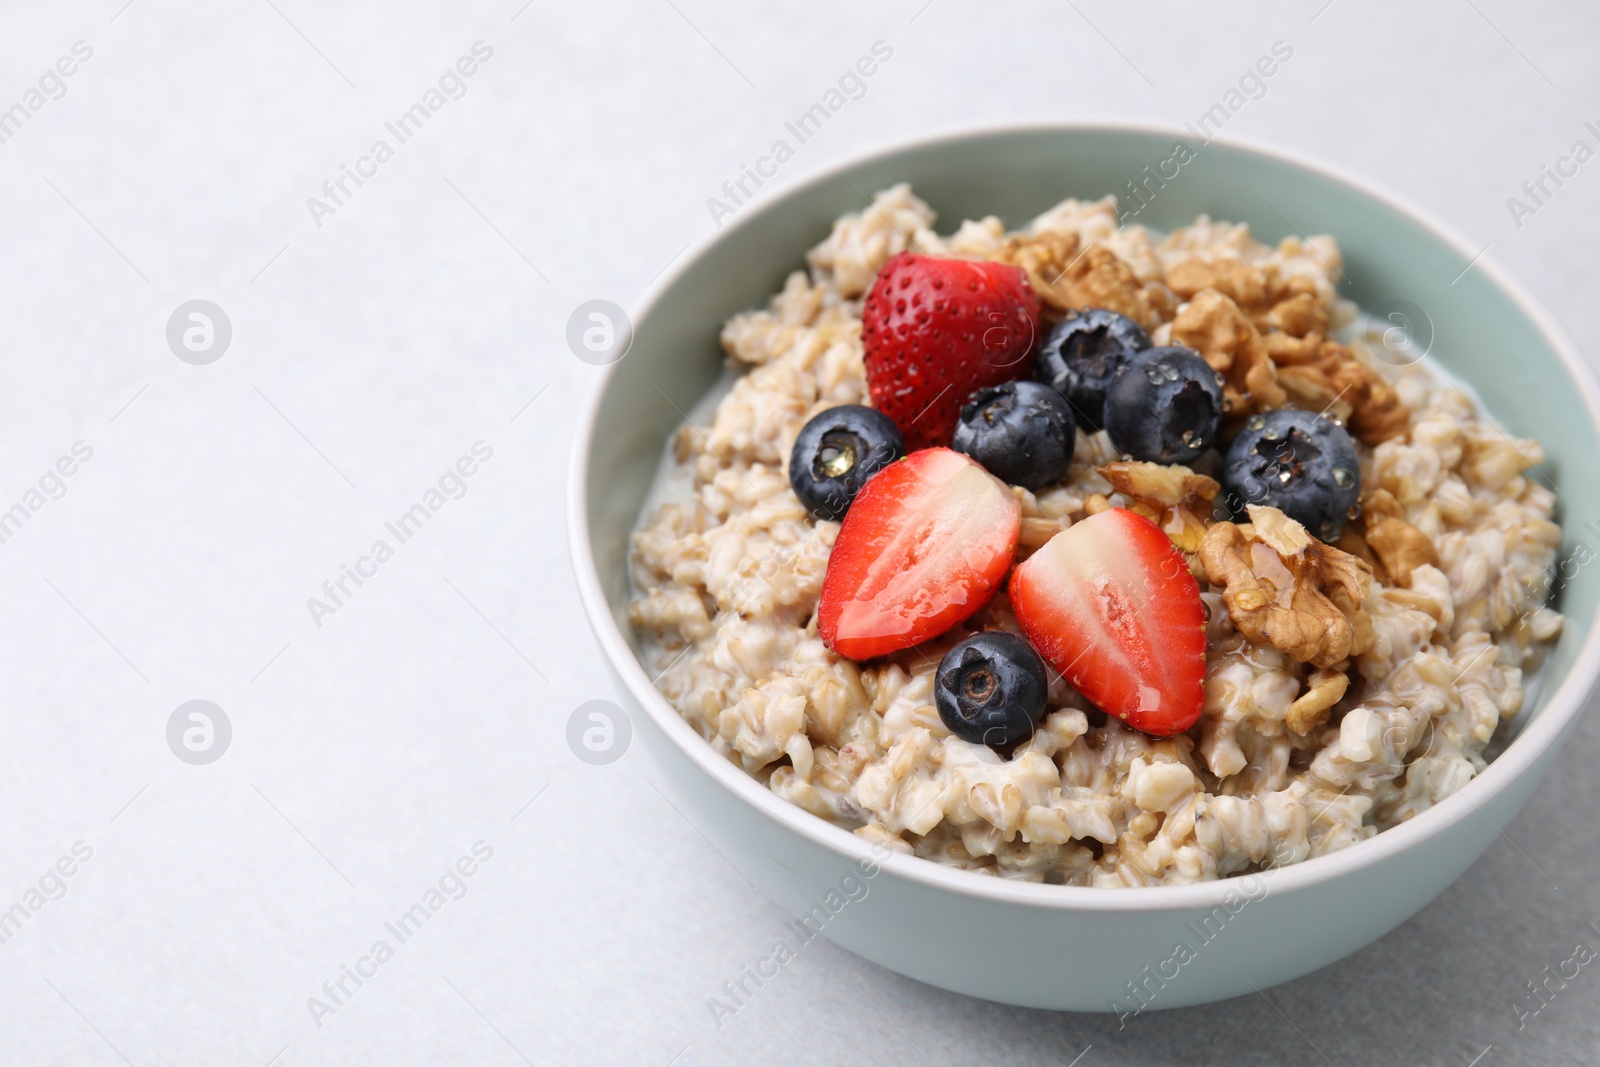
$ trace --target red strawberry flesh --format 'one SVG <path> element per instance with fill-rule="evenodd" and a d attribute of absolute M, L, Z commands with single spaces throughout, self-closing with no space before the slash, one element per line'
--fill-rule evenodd
<path fill-rule="evenodd" d="M 830 556 L 818 608 L 818 628 L 826 644 L 840 655 L 861 661 L 907 648 L 943 633 L 981 608 L 1001 584 L 1014 556 L 1020 528 L 1020 504 L 1012 490 L 966 456 L 942 447 L 917 451 L 877 473 L 859 492 L 845 517 Z"/>
<path fill-rule="evenodd" d="M 1030 371 L 1029 355 L 1039 330 L 1040 305 L 1022 269 L 1000 263 L 931 257 L 909 252 L 893 256 L 881 269 L 863 307 L 863 345 L 867 379 L 873 406 L 887 414 L 902 432 L 908 450 L 949 445 L 963 402 L 975 389 L 1025 377 Z"/>
<path fill-rule="evenodd" d="M 1184 559 L 1159 527 L 1129 510 L 1113 509 L 1088 517 L 1054 537 L 1013 571 L 1009 589 L 1012 606 L 1025 635 L 1050 665 L 1097 707 L 1147 733 L 1163 737 L 1188 729 L 1199 717 L 1203 706 L 1206 645 L 1205 616 L 1198 585 Z"/>

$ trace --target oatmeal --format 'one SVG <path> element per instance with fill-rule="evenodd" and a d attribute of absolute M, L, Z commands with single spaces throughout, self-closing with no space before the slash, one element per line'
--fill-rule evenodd
<path fill-rule="evenodd" d="M 1435 805 L 1485 768 L 1491 738 L 1523 706 L 1525 681 L 1562 625 L 1543 597 L 1562 531 L 1551 520 L 1555 496 L 1538 478 L 1539 443 L 1510 436 L 1443 374 L 1423 364 L 1393 369 L 1372 357 L 1355 307 L 1337 295 L 1341 252 L 1330 236 L 1260 244 L 1245 227 L 1203 218 L 1166 236 L 1118 223 L 1114 201 L 1065 201 L 1013 234 L 992 216 L 938 235 L 933 211 L 902 184 L 878 194 L 869 210 L 841 218 L 765 309 L 735 316 L 720 336 L 737 376 L 704 425 L 682 427 L 671 442 L 671 460 L 693 492 L 646 515 L 634 539 L 632 620 L 659 690 L 717 751 L 794 805 L 905 853 L 993 876 L 1095 887 L 1189 883 L 1287 864 L 1344 848 Z M 1192 440 L 1194 460 L 1157 462 L 1116 448 L 1115 384 L 1102 429 L 1080 409 L 1065 470 L 1032 490 L 1007 477 L 1016 505 L 1005 569 L 1109 511 L 1159 529 L 1203 606 L 1203 679 L 1194 679 L 1198 720 L 1168 737 L 1142 731 L 1095 706 L 1056 669 L 1048 671 L 1038 721 L 1016 743 L 976 743 L 953 732 L 940 710 L 941 661 L 962 642 L 988 630 L 1027 636 L 1007 584 L 951 630 L 861 662 L 838 655 L 819 628 L 819 603 L 842 527 L 797 495 L 787 468 L 797 436 L 819 412 L 872 402 L 863 344 L 863 306 L 886 264 L 901 252 L 1010 265 L 1024 278 L 1043 330 L 1081 308 L 1104 308 L 1159 352 L 1193 351 L 1221 399 L 1218 440 Z M 1253 434 L 1271 439 L 1287 408 L 1304 412 L 1308 434 L 1335 433 L 1352 443 L 1355 469 L 1333 468 L 1323 494 L 1339 505 L 1300 522 L 1260 495 L 1238 500 L 1218 450 Z"/>

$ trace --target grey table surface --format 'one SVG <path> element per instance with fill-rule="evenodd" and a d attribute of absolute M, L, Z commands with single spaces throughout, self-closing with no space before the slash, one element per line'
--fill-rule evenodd
<path fill-rule="evenodd" d="M 878 40 L 894 57 L 782 170 L 770 189 L 885 141 L 989 122 L 1069 118 L 1194 119 L 1278 40 L 1294 55 L 1226 129 L 1324 158 L 1424 206 L 1519 275 L 1588 352 L 1600 337 L 1590 258 L 1600 243 L 1600 162 L 1588 163 L 1528 214 L 1507 204 L 1581 140 L 1600 147 L 1600 10 L 1588 5 L 1490 0 L 1387 5 L 1350 0 L 1140 6 L 906 0 L 750 6 L 722 0 L 380 2 L 75 0 L 0 7 L 0 511 L 21 502 L 28 519 L 0 545 L 5 743 L 0 746 L 0 907 L 16 915 L 0 948 L 0 1064 L 953 1064 L 1591 1064 L 1600 1059 L 1600 976 L 1585 967 L 1533 1015 L 1527 986 L 1600 937 L 1600 839 L 1594 829 L 1600 718 L 1589 717 L 1534 800 L 1460 882 L 1412 921 L 1338 965 L 1257 996 L 1130 1021 L 1014 1010 L 923 987 L 820 941 L 719 1029 L 705 1003 L 785 922 L 664 800 L 642 751 L 600 768 L 576 760 L 564 740 L 572 709 L 611 694 L 576 599 L 563 530 L 564 470 L 577 409 L 598 378 L 562 342 L 571 309 L 593 297 L 627 303 L 714 223 L 706 203 Z M 211 700 L 232 728 L 222 759 L 201 766 L 178 759 L 167 738 L 176 708 Z M 232 338 L 191 336 L 199 366 L 175 357 L 167 322 L 196 298 L 223 309 Z M 443 506 L 401 544 L 385 527 L 443 484 Z M 441 907 L 403 941 L 386 927 L 442 883 Z M 387 128 L 417 103 L 438 105 L 403 141 Z M 383 538 L 393 558 L 359 562 Z"/>

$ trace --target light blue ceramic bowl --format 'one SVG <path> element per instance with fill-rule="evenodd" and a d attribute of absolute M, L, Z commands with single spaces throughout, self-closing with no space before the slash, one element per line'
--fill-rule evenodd
<path fill-rule="evenodd" d="M 584 605 L 638 731 L 684 810 L 724 855 L 789 914 L 804 915 L 834 942 L 902 974 L 969 995 L 1025 1006 L 1096 1011 L 1172 1007 L 1223 999 L 1300 976 L 1359 949 L 1414 914 L 1466 870 L 1525 803 L 1571 730 L 1600 673 L 1595 625 L 1600 568 L 1581 567 L 1560 592 L 1567 622 L 1532 714 L 1514 743 L 1462 792 L 1397 828 L 1341 852 L 1272 872 L 1259 882 L 1109 890 L 1012 883 L 898 856 L 880 864 L 864 841 L 777 798 L 713 751 L 657 693 L 639 662 L 626 614 L 628 538 L 668 435 L 720 373 L 718 330 L 730 314 L 763 305 L 840 214 L 866 207 L 863 195 L 905 180 L 938 211 L 943 226 L 994 213 L 1014 227 L 1065 197 L 1124 193 L 1190 135 L 1160 128 L 1076 124 L 990 130 L 906 144 L 840 165 L 745 211 L 659 281 L 637 310 L 632 351 L 608 371 L 578 432 L 571 477 L 570 540 Z M 1166 230 L 1200 215 L 1247 222 L 1268 243 L 1293 232 L 1334 234 L 1345 252 L 1346 295 L 1369 309 L 1400 299 L 1424 308 L 1435 330 L 1431 354 L 1478 390 L 1512 431 L 1540 439 L 1549 458 L 1540 468 L 1558 485 L 1567 558 L 1589 533 L 1581 528 L 1600 493 L 1600 405 L 1588 372 L 1549 317 L 1486 258 L 1428 218 L 1359 182 L 1276 150 L 1213 141 L 1156 191 L 1138 221 Z"/>

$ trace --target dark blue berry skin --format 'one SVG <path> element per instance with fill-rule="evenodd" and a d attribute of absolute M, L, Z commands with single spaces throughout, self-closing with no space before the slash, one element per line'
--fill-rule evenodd
<path fill-rule="evenodd" d="M 1114 448 L 1134 459 L 1167 464 L 1189 464 L 1216 445 L 1225 403 L 1221 377 L 1193 350 L 1179 346 L 1146 349 L 1122 371 L 1107 394 L 1103 423 Z"/>
<path fill-rule="evenodd" d="M 1361 469 L 1356 445 L 1347 431 L 1334 418 L 1307 411 L 1283 409 L 1250 416 L 1227 451 L 1223 474 L 1226 504 L 1237 516 L 1250 504 L 1275 507 L 1302 524 L 1312 535 L 1326 542 L 1337 540 L 1361 493 Z"/>
<path fill-rule="evenodd" d="M 1107 392 L 1117 375 L 1137 353 L 1150 347 L 1151 341 L 1145 329 L 1132 319 L 1106 309 L 1087 308 L 1073 311 L 1053 328 L 1036 357 L 1034 374 L 1038 380 L 1054 387 L 1070 402 L 1079 423 L 1090 431 L 1102 428 L 1102 411 Z"/>
<path fill-rule="evenodd" d="M 975 459 L 998 478 L 1033 491 L 1055 481 L 1068 469 L 1076 444 L 1076 421 L 1066 399 L 1051 386 L 1031 381 L 1015 381 L 976 390 L 963 405 L 952 441 L 952 448 Z"/>
<path fill-rule="evenodd" d="M 1047 682 L 1043 660 L 1025 639 L 1006 631 L 986 631 L 965 639 L 945 653 L 936 672 L 935 691 L 936 706 L 943 723 L 955 736 L 975 744 L 984 744 L 1005 755 L 1030 738 L 1047 711 Z"/>
<path fill-rule="evenodd" d="M 820 412 L 807 422 L 796 439 L 790 456 L 789 479 L 795 494 L 816 519 L 841 520 L 857 494 L 872 475 L 905 455 L 901 433 L 887 415 L 863 405 L 843 405 Z"/>

